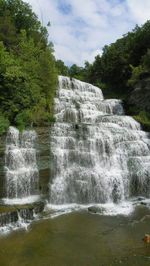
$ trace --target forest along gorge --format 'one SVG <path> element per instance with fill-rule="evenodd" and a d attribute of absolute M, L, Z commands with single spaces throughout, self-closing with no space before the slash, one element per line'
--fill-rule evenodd
<path fill-rule="evenodd" d="M 20 133 L 16 128 L 10 126 L 6 138 L 4 174 L 1 182 L 3 185 L 1 196 L 1 212 L 0 216 L 1 234 L 21 228 L 26 228 L 34 221 L 44 219 L 50 219 L 66 213 L 95 213 L 101 216 L 131 216 L 137 208 L 146 208 L 146 214 L 149 215 L 150 201 L 150 133 L 142 131 L 140 124 L 131 117 L 125 115 L 121 100 L 113 99 L 105 100 L 100 89 L 90 84 L 66 77 L 59 76 L 59 83 L 57 93 L 55 100 L 55 116 L 56 122 L 48 129 L 41 131 L 37 129 L 26 130 Z M 48 147 L 48 153 L 45 155 L 45 146 Z M 45 165 L 43 162 L 46 156 Z M 46 136 L 42 132 L 47 132 Z M 47 174 L 48 178 L 43 175 Z"/>

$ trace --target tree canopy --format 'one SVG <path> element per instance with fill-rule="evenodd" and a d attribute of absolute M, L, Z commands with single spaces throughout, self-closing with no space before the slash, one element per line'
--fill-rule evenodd
<path fill-rule="evenodd" d="M 4 132 L 8 124 L 11 123 L 21 127 L 32 125 L 30 124 L 39 125 L 46 124 L 54 120 L 53 115 L 53 101 L 57 84 L 57 74 L 73 77 L 93 84 L 102 88 L 104 95 L 108 98 L 112 97 L 121 98 L 125 100 L 128 113 L 132 115 L 139 115 L 140 112 L 146 112 L 146 120 L 150 115 L 145 107 L 141 110 L 136 105 L 131 112 L 128 99 L 134 90 L 136 85 L 143 79 L 150 76 L 150 21 L 147 21 L 142 27 L 137 26 L 114 43 L 104 46 L 102 55 L 97 55 L 92 64 L 86 61 L 83 68 L 74 64 L 70 67 L 66 66 L 62 60 L 55 60 L 53 46 L 53 44 L 48 41 L 49 39 L 47 28 L 43 26 L 30 6 L 21 0 L 0 0 L 0 119 L 1 123 L 0 132 Z M 50 27 L 50 22 L 48 22 L 46 27 Z"/>
<path fill-rule="evenodd" d="M 47 123 L 53 119 L 53 100 L 57 83 L 57 70 L 55 64 L 55 59 L 53 53 L 53 48 L 52 44 L 48 42 L 48 33 L 46 28 L 42 26 L 37 17 L 30 7 L 30 5 L 20 0 L 1 0 L 0 3 L 0 117 L 1 117 L 8 122 L 15 124 L 21 127 L 28 126 L 32 124 L 38 125 Z"/>
<path fill-rule="evenodd" d="M 73 65 L 70 69 L 72 76 L 93 84 L 100 87 L 103 91 L 105 97 L 109 98 L 113 97 L 118 98 L 122 98 L 125 102 L 126 110 L 129 114 L 133 115 L 137 115 L 141 112 L 145 112 L 146 117 L 145 122 L 149 116 L 150 117 L 149 109 L 143 104 L 143 109 L 137 105 L 130 108 L 129 101 L 130 96 L 134 90 L 136 85 L 147 77 L 150 76 L 150 21 L 148 21 L 140 27 L 136 25 L 133 31 L 129 32 L 115 42 L 109 45 L 104 46 L 103 50 L 102 55 L 97 55 L 93 63 L 91 64 L 85 61 L 85 66 L 82 68 Z M 137 118 L 141 122 L 143 119 L 143 113 L 142 114 L 141 119 Z M 142 86 L 144 87 L 144 81 L 143 81 Z M 144 88 L 143 89 L 144 94 Z M 134 106 L 134 100 L 133 103 Z"/>

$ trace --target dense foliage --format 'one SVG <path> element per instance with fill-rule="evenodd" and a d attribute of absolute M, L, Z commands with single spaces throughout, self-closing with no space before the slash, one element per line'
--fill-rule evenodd
<path fill-rule="evenodd" d="M 56 63 L 56 67 L 59 75 L 68 76 L 69 74 L 69 69 L 64 63 L 62 60 L 57 60 Z"/>
<path fill-rule="evenodd" d="M 145 129 L 150 130 L 150 107 L 149 103 L 150 99 L 150 21 L 147 21 L 142 27 L 136 26 L 132 32 L 129 32 L 120 39 L 113 43 L 104 47 L 102 55 L 97 55 L 93 63 L 85 62 L 84 67 L 80 67 L 75 64 L 70 67 L 65 66 L 64 62 L 60 60 L 55 60 L 53 53 L 53 45 L 48 42 L 48 33 L 46 28 L 42 26 L 37 17 L 29 5 L 21 0 L 0 0 L 0 134 L 6 130 L 9 124 L 14 124 L 22 128 L 26 126 L 47 124 L 54 120 L 53 115 L 53 100 L 55 93 L 57 82 L 57 74 L 73 77 L 93 84 L 101 88 L 106 98 L 123 98 L 127 113 L 134 116 L 137 120 L 143 123 Z M 134 92 L 137 87 L 141 89 L 133 95 Z"/>
<path fill-rule="evenodd" d="M 53 98 L 55 94 L 57 79 L 57 73 L 55 65 L 55 59 L 53 55 L 53 48 L 52 44 L 48 42 L 48 36 L 47 29 L 41 25 L 36 15 L 32 11 L 29 5 L 21 0 L 0 0 L 0 120 L 1 121 L 0 133 L 3 133 L 9 124 L 9 122 L 21 127 L 33 125 L 40 125 L 53 120 Z"/>

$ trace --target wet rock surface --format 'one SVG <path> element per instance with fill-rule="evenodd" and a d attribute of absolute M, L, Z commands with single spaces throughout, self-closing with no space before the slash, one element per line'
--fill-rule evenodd
<path fill-rule="evenodd" d="M 1 205 L 0 208 L 0 226 L 4 226 L 8 224 L 17 222 L 19 219 L 23 219 L 24 222 L 34 220 L 35 216 L 35 214 L 39 214 L 43 212 L 45 205 L 45 201 L 40 201 L 31 204 L 19 205 Z"/>
<path fill-rule="evenodd" d="M 131 94 L 128 100 L 128 102 L 129 104 L 134 106 L 135 107 L 139 110 L 144 110 L 150 113 L 150 81 L 150 76 L 145 78 L 144 78 L 137 84 L 136 85 L 134 90 Z"/>
<path fill-rule="evenodd" d="M 4 170 L 5 158 L 5 142 L 6 136 L 4 135 L 5 136 L 1 136 L 0 139 L 0 198 L 4 197 L 5 193 L 4 186 L 5 188 L 5 174 Z"/>
<path fill-rule="evenodd" d="M 103 213 L 105 210 L 105 208 L 104 207 L 96 206 L 90 206 L 88 209 L 88 211 L 92 213 L 96 213 L 103 214 Z"/>
<path fill-rule="evenodd" d="M 49 185 L 50 173 L 50 135 L 50 131 L 49 127 L 44 127 L 46 128 L 37 128 L 36 130 L 38 137 L 38 143 L 37 147 L 38 153 L 37 157 L 39 172 L 39 189 L 40 193 L 46 196 L 47 195 L 48 195 L 49 188 L 48 183 Z"/>

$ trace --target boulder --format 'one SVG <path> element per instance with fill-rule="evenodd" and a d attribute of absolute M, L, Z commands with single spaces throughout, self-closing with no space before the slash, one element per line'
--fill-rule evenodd
<path fill-rule="evenodd" d="M 89 208 L 88 206 L 88 211 L 92 213 L 96 213 L 103 214 L 105 210 L 105 208 L 101 206 L 90 206 Z"/>
<path fill-rule="evenodd" d="M 33 204 L 34 212 L 37 214 L 43 212 L 45 205 L 45 201 L 38 201 L 40 202 L 36 202 Z"/>

